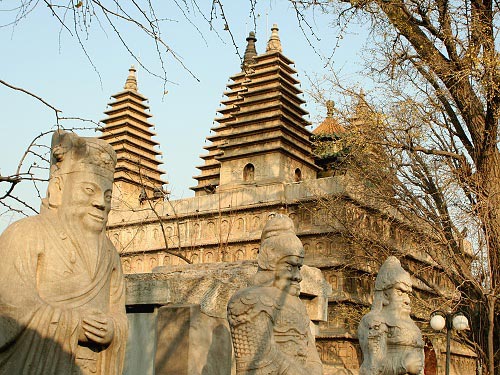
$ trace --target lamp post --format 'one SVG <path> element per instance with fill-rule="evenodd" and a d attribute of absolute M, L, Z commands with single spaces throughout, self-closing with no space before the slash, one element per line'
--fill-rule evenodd
<path fill-rule="evenodd" d="M 430 321 L 430 325 L 434 330 L 439 331 L 446 327 L 446 375 L 449 375 L 450 371 L 451 337 L 452 328 L 456 330 L 456 331 L 460 331 L 469 329 L 469 322 L 466 316 L 461 312 L 452 312 L 450 311 L 446 312 L 439 310 L 435 310 L 431 315 Z"/>

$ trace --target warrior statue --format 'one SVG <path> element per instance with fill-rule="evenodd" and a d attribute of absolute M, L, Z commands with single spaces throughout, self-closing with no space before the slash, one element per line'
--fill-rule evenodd
<path fill-rule="evenodd" d="M 260 249 L 258 255 L 258 267 L 253 286 L 238 291 L 230 300 L 228 306 L 228 316 L 236 358 L 236 375 L 300 375 L 322 375 L 322 365 L 316 349 L 314 339 L 310 331 L 310 321 L 304 305 L 299 299 L 301 278 L 300 271 L 304 257 L 303 245 L 295 233 L 292 220 L 285 215 L 277 215 L 266 223 L 262 233 Z"/>
<path fill-rule="evenodd" d="M 122 373 L 128 327 L 125 311 L 124 281 L 119 256 L 104 231 L 111 205 L 112 186 L 116 156 L 111 146 L 97 138 L 82 138 L 64 131 L 56 131 L 52 139 L 50 177 L 46 199 L 42 200 L 41 214 L 21 220 L 9 226 L 0 237 L 0 346 L 0 374 L 45 375 L 117 375 Z"/>
<path fill-rule="evenodd" d="M 363 362 L 360 369 L 360 375 L 424 375 L 424 345 L 421 332 L 410 316 L 410 301 L 409 294 L 412 290 L 412 284 L 409 273 L 404 270 L 396 257 L 390 256 L 380 268 L 375 284 L 375 293 L 371 311 L 363 317 L 358 328 L 358 336 L 363 355 Z"/>

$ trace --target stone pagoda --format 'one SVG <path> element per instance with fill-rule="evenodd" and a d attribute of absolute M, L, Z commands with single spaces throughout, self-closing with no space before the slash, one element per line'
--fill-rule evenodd
<path fill-rule="evenodd" d="M 315 165 L 311 150 L 310 133 L 305 127 L 311 124 L 303 117 L 308 113 L 301 106 L 305 101 L 300 97 L 301 91 L 297 86 L 299 82 L 294 76 L 297 72 L 291 67 L 293 61 L 284 56 L 278 33 L 278 27 L 274 24 L 265 54 L 257 54 L 255 46 L 256 38 L 252 31 L 247 39 L 247 46 L 240 72 L 230 77 L 231 82 L 227 86 L 226 97 L 221 103 L 223 108 L 218 110 L 221 116 L 214 120 L 219 124 L 212 129 L 216 134 L 207 138 L 212 143 L 205 147 L 209 154 L 201 156 L 205 163 L 197 168 L 201 170 L 201 175 L 194 177 L 198 182 L 197 186 L 191 188 L 198 195 L 211 194 L 217 189 L 224 190 L 247 184 L 270 184 L 280 182 L 293 182 L 315 178 L 319 168 Z"/>
<path fill-rule="evenodd" d="M 107 105 L 111 108 L 104 112 L 108 117 L 101 121 L 104 125 L 100 138 L 111 144 L 117 155 L 117 161 L 114 190 L 115 206 L 134 207 L 139 203 L 149 199 L 162 198 L 164 192 L 163 187 L 166 182 L 161 177 L 165 172 L 158 168 L 162 162 L 156 159 L 162 153 L 155 148 L 160 144 L 152 138 L 157 134 L 150 129 L 155 126 L 147 121 L 153 116 L 149 113 L 149 107 L 145 103 L 148 99 L 138 92 L 135 66 L 131 66 L 123 90 L 111 96 L 114 100 Z"/>

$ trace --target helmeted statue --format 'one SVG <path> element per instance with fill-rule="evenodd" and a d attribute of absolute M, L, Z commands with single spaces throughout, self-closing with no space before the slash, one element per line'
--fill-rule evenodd
<path fill-rule="evenodd" d="M 359 375 L 424 375 L 424 344 L 421 332 L 410 316 L 411 311 L 409 294 L 412 290 L 412 283 L 409 273 L 402 268 L 399 260 L 395 256 L 390 256 L 381 267 L 377 276 L 375 284 L 375 292 L 371 311 L 362 318 L 358 328 L 358 336 L 363 355 L 363 362 L 360 369 Z"/>
<path fill-rule="evenodd" d="M 310 321 L 304 305 L 299 298 L 301 277 L 300 272 L 304 257 L 303 245 L 295 233 L 292 220 L 285 215 L 277 215 L 266 223 L 261 236 L 261 243 L 258 255 L 258 270 L 255 276 L 254 285 L 239 291 L 233 295 L 228 304 L 228 316 L 236 360 L 236 375 L 262 374 L 275 375 L 322 375 L 322 367 L 310 329 Z"/>
<path fill-rule="evenodd" d="M 52 139 L 50 176 L 47 198 L 43 200 L 40 214 L 20 220 L 8 227 L 0 237 L 0 374 L 59 375 L 86 374 L 117 375 L 122 373 L 128 327 L 125 311 L 124 281 L 119 256 L 104 230 L 110 209 L 113 178 L 116 156 L 111 146 L 99 139 L 79 137 L 72 133 L 57 130 Z"/>

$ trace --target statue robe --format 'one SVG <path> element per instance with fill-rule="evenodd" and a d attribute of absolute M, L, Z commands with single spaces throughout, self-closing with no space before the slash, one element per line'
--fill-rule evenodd
<path fill-rule="evenodd" d="M 406 368 L 409 361 L 416 361 L 421 363 L 421 369 L 418 375 L 424 375 L 424 365 L 425 361 L 424 350 L 424 344 L 421 332 L 417 325 L 409 317 L 405 319 L 401 318 L 397 319 L 377 311 L 371 311 L 361 319 L 358 330 L 358 335 L 360 344 L 363 354 L 363 361 L 360 368 L 359 375 L 370 375 L 375 374 L 392 375 L 407 374 Z"/>
<path fill-rule="evenodd" d="M 121 375 L 128 328 L 125 310 L 124 281 L 119 257 L 110 240 L 102 232 L 98 248 L 79 248 L 63 228 L 65 223 L 60 223 L 56 214 L 47 211 L 39 215 L 21 220 L 8 227 L 0 238 L 0 374 L 52 375 L 86 374 Z M 114 320 L 114 338 L 108 346 L 88 345 L 78 345 L 81 320 L 85 315 L 85 310 L 98 309 Z"/>

